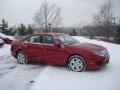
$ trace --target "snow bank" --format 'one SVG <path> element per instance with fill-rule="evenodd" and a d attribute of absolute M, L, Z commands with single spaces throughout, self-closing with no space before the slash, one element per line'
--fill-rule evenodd
<path fill-rule="evenodd" d="M 120 90 L 120 77 L 119 79 L 120 73 L 120 68 L 119 70 L 120 64 L 120 57 L 118 52 L 120 51 L 120 45 L 108 43 L 106 42 L 94 40 L 92 40 L 85 38 L 77 36 L 78 37 L 73 37 L 75 38 L 82 42 L 86 42 L 93 43 L 100 45 L 101 45 L 107 48 L 110 54 L 110 62 L 107 66 L 102 68 L 103 69 L 91 71 L 79 72 L 77 72 L 69 71 L 67 68 L 54 66 L 47 66 L 43 72 L 39 74 L 32 86 L 31 85 L 30 90 Z"/>
<path fill-rule="evenodd" d="M 12 36 L 8 36 L 0 32 L 0 37 L 7 38 L 12 39 L 10 40 L 14 40 L 16 39 Z"/>
<path fill-rule="evenodd" d="M 1 48 L 0 46 L 0 58 L 6 56 L 10 55 L 9 56 L 12 54 L 11 53 L 10 51 L 11 45 L 4 44 Z M 11 38 L 9 39 L 14 40 L 16 39 L 12 36 L 8 36 L 0 32 L 0 37 L 5 38 Z"/>

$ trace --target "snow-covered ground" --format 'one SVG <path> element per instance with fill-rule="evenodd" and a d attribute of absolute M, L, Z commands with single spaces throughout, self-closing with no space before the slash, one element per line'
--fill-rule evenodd
<path fill-rule="evenodd" d="M 10 56 L 10 47 L 12 46 L 5 44 L 4 46 L 0 47 L 0 58 L 8 56 Z"/>
<path fill-rule="evenodd" d="M 94 43 L 100 45 L 101 45 L 107 48 L 110 54 L 110 62 L 107 66 L 102 68 L 103 69 L 90 71 L 80 72 L 74 72 L 70 71 L 66 68 L 62 68 L 54 66 L 47 66 L 42 73 L 41 73 L 36 77 L 35 81 L 31 87 L 30 90 L 120 90 L 120 71 L 119 66 L 120 68 L 120 58 L 119 53 L 120 49 L 120 45 L 108 43 L 101 41 L 91 40 L 86 38 L 80 37 L 76 36 L 78 37 L 73 37 L 79 40 L 81 42 L 85 42 Z"/>
<path fill-rule="evenodd" d="M 104 42 L 102 41 L 92 40 L 82 37 L 77 36 L 73 38 L 75 38 L 79 40 L 81 42 L 86 42 L 93 43 L 104 46 L 105 47 L 108 49 L 110 56 L 110 62 L 107 66 L 102 68 L 99 70 L 88 71 L 82 72 L 77 72 L 69 71 L 68 68 L 64 67 L 55 66 L 49 65 L 44 65 L 32 63 L 27 65 L 21 65 L 11 56 L 10 51 L 10 45 L 6 45 L 6 44 L 2 47 L 0 49 L 0 90 L 68 90 L 66 89 L 71 90 L 120 90 L 120 68 L 119 70 L 120 64 L 120 58 L 119 53 L 120 49 L 120 45 Z"/>

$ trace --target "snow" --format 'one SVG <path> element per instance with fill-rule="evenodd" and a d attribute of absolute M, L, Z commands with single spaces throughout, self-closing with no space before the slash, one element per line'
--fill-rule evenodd
<path fill-rule="evenodd" d="M 41 73 L 35 78 L 34 82 L 30 88 L 30 90 L 120 90 L 120 77 L 119 79 L 120 73 L 120 68 L 119 70 L 120 64 L 120 56 L 119 58 L 120 45 L 104 42 L 102 41 L 92 40 L 85 38 L 77 36 L 73 38 L 75 38 L 79 40 L 81 42 L 87 42 L 96 44 L 101 45 L 107 48 L 109 52 L 110 56 L 110 63 L 104 67 L 98 70 L 89 71 L 81 72 L 76 72 L 70 71 L 66 68 L 64 67 L 60 67 L 47 65 L 42 73 Z"/>
<path fill-rule="evenodd" d="M 0 77 L 1 75 L 0 82 L 0 90 L 27 90 L 28 86 L 32 83 L 29 82 L 33 80 L 31 79 L 34 79 L 35 76 L 43 70 L 43 67 L 35 64 L 25 65 L 21 65 L 16 62 L 15 61 L 12 57 L 10 60 L 6 60 L 8 61 L 3 63 L 5 64 L 1 64 L 4 65 L 4 69 L 3 66 L 1 67 L 3 68 L 0 67 L 2 70 L 1 72 L 0 70 Z M 7 62 L 9 62 L 11 61 L 11 64 L 8 65 Z"/>
<path fill-rule="evenodd" d="M 12 46 L 5 44 L 1 47 L 0 48 L 0 57 L 4 57 L 5 56 L 10 55 L 10 47 Z"/>
<path fill-rule="evenodd" d="M 120 90 L 120 77 L 119 79 L 120 73 L 120 68 L 119 70 L 120 64 L 120 56 L 119 58 L 120 45 L 116 44 L 109 43 L 101 41 L 93 40 L 88 39 L 83 37 L 78 36 L 74 36 L 74 38 L 78 39 L 81 43 L 85 42 L 92 43 L 104 46 L 105 47 L 108 49 L 110 56 L 110 63 L 104 67 L 98 70 L 89 70 L 82 72 L 76 72 L 70 71 L 67 67 L 63 67 L 50 65 L 45 65 L 33 63 L 31 63 L 27 65 L 20 65 L 15 58 L 12 57 L 10 53 L 10 45 L 6 45 L 6 44 L 2 47 L 0 49 L 0 90 Z"/>
<path fill-rule="evenodd" d="M 0 32 L 0 37 L 4 38 L 8 38 L 12 40 L 14 40 L 16 39 L 12 36 L 8 36 Z"/>

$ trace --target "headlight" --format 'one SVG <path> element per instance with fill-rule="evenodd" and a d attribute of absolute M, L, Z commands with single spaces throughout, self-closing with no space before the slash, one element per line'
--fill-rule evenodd
<path fill-rule="evenodd" d="M 100 51 L 93 51 L 94 54 L 100 56 L 104 57 L 108 57 L 109 55 L 107 50 L 104 50 Z"/>

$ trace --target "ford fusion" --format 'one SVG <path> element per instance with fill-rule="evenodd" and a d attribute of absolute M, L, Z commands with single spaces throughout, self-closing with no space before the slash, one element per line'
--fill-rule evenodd
<path fill-rule="evenodd" d="M 30 62 L 31 61 L 44 63 L 48 64 L 52 64 L 62 66 L 67 66 L 70 70 L 78 72 L 83 71 L 87 69 L 96 69 L 101 67 L 105 65 L 109 62 L 109 56 L 108 52 L 106 48 L 98 45 L 87 43 L 80 43 L 79 41 L 72 37 L 68 35 L 60 33 L 41 33 L 37 34 L 33 34 L 26 36 L 25 37 L 18 40 L 12 42 L 11 50 L 11 54 L 17 59 L 20 64 L 26 64 Z"/>

